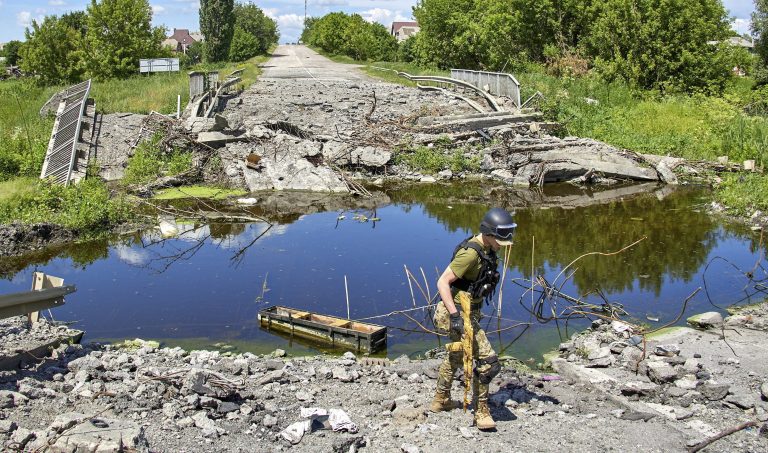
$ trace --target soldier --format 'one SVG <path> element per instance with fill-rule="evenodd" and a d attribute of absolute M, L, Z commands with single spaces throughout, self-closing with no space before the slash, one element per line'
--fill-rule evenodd
<path fill-rule="evenodd" d="M 489 383 L 499 372 L 501 368 L 496 354 L 479 324 L 482 301 L 491 297 L 499 280 L 496 251 L 502 246 L 509 246 L 516 226 L 510 213 L 500 208 L 493 208 L 486 213 L 480 225 L 481 234 L 468 238 L 456 247 L 452 260 L 439 279 L 437 285 L 442 301 L 438 306 L 435 313 L 435 324 L 438 329 L 449 334 L 451 341 L 460 341 L 464 331 L 463 321 L 457 309 L 458 301 L 457 296 L 460 291 L 465 291 L 472 297 L 471 317 L 474 334 L 473 349 L 473 357 L 476 361 L 473 379 L 474 424 L 481 430 L 491 430 L 495 428 L 495 423 L 488 408 Z M 450 352 L 440 367 L 436 393 L 430 407 L 432 413 L 454 409 L 450 394 L 454 373 L 463 363 L 463 352 Z"/>

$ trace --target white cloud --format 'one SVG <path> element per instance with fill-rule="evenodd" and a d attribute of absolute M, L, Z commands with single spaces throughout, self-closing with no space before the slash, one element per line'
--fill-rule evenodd
<path fill-rule="evenodd" d="M 62 6 L 66 5 L 65 1 L 63 0 L 50 0 L 48 3 L 49 5 L 54 6 Z"/>
<path fill-rule="evenodd" d="M 139 249 L 135 249 L 125 245 L 121 245 L 114 248 L 114 251 L 119 259 L 124 262 L 128 264 L 135 265 L 141 265 L 145 264 L 149 261 L 149 257 L 147 252 L 143 250 Z"/>
<path fill-rule="evenodd" d="M 284 14 L 278 16 L 275 18 L 279 26 L 280 30 L 289 29 L 303 29 L 304 19 L 303 15 L 291 14 Z"/>
<path fill-rule="evenodd" d="M 17 14 L 17 24 L 22 27 L 27 27 L 31 25 L 32 19 L 32 13 L 28 11 L 22 11 Z"/>
<path fill-rule="evenodd" d="M 367 22 L 377 22 L 386 26 L 390 26 L 393 21 L 409 21 L 409 18 L 404 16 L 400 10 L 395 11 L 382 8 L 373 8 L 359 13 Z"/>
<path fill-rule="evenodd" d="M 322 6 L 345 6 L 349 5 L 349 2 L 345 0 L 318 0 L 315 4 Z"/>
<path fill-rule="evenodd" d="M 732 29 L 741 34 L 750 32 L 750 26 L 751 20 L 744 18 L 735 18 L 731 25 Z"/>
<path fill-rule="evenodd" d="M 166 8 L 160 5 L 151 5 L 152 10 L 153 14 L 161 14 L 165 12 L 166 10 Z"/>

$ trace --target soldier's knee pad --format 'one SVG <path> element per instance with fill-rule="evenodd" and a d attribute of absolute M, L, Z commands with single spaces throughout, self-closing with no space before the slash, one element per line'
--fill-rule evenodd
<path fill-rule="evenodd" d="M 500 372 L 501 366 L 496 355 L 492 355 L 485 359 L 478 359 L 478 365 L 475 369 L 475 373 L 477 376 L 480 383 L 485 385 L 489 384 L 494 377 Z M 482 371 L 479 370 L 482 366 Z"/>

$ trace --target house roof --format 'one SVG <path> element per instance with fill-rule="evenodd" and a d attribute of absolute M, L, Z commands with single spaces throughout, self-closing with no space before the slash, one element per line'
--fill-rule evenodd
<path fill-rule="evenodd" d="M 742 37 L 732 37 L 728 39 L 728 41 L 731 45 L 739 46 L 749 48 L 754 48 L 754 43 Z"/>
<path fill-rule="evenodd" d="M 177 29 L 173 28 L 173 34 L 167 39 L 173 39 L 180 43 L 191 44 L 197 41 L 197 40 L 193 38 L 188 29 Z"/>
<path fill-rule="evenodd" d="M 393 22 L 391 28 L 391 33 L 394 34 L 398 32 L 402 27 L 419 27 L 418 22 L 412 21 L 409 21 L 405 22 Z"/>

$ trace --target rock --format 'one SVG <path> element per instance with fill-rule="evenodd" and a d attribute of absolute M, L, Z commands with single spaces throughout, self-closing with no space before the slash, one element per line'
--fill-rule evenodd
<path fill-rule="evenodd" d="M 18 451 L 24 451 L 25 447 L 28 443 L 36 438 L 36 434 L 30 430 L 23 428 L 18 428 L 12 432 L 10 438 L 12 443 L 18 444 Z"/>
<path fill-rule="evenodd" d="M 313 395 L 309 392 L 304 390 L 300 390 L 296 392 L 296 397 L 299 401 L 306 402 L 312 402 L 314 399 Z"/>
<path fill-rule="evenodd" d="M 609 347 L 602 347 L 598 349 L 589 353 L 588 358 L 591 361 L 611 356 L 611 351 Z"/>
<path fill-rule="evenodd" d="M 420 449 L 415 445 L 407 443 L 403 443 L 400 447 L 401 452 L 406 453 L 420 453 Z"/>
<path fill-rule="evenodd" d="M 285 376 L 285 372 L 282 368 L 278 370 L 275 370 L 268 373 L 263 376 L 257 380 L 257 385 L 265 385 L 274 382 L 278 382 L 282 380 Z"/>
<path fill-rule="evenodd" d="M 278 420 L 275 416 L 268 414 L 266 415 L 265 415 L 262 421 L 263 426 L 270 428 L 273 427 L 278 424 Z"/>
<path fill-rule="evenodd" d="M 332 375 L 334 379 L 340 380 L 342 382 L 352 382 L 353 380 L 351 373 L 348 373 L 345 368 L 339 367 L 334 367 L 332 371 Z"/>
<path fill-rule="evenodd" d="M 469 428 L 462 426 L 458 428 L 463 438 L 470 439 L 474 438 L 474 436 L 470 430 Z"/>
<path fill-rule="evenodd" d="M 755 405 L 752 397 L 747 395 L 741 394 L 730 394 L 725 397 L 725 401 L 734 405 L 741 409 L 746 410 L 753 408 Z"/>
<path fill-rule="evenodd" d="M 219 131 L 211 131 L 207 132 L 201 132 L 199 133 L 196 141 L 201 144 L 216 148 L 220 147 L 228 143 L 247 140 L 249 138 L 241 131 L 229 131 L 225 132 Z"/>
<path fill-rule="evenodd" d="M 19 392 L 15 392 L 6 390 L 0 390 L 0 409 L 4 408 L 8 408 L 22 406 L 30 399 Z"/>
<path fill-rule="evenodd" d="M 393 412 L 394 421 L 401 424 L 411 424 L 415 425 L 426 420 L 426 416 L 423 409 L 419 408 L 398 405 Z"/>
<path fill-rule="evenodd" d="M 712 401 L 716 401 L 721 400 L 726 397 L 730 389 L 730 385 L 726 384 L 718 384 L 706 383 L 697 389 L 705 398 Z"/>
<path fill-rule="evenodd" d="M 760 391 L 762 399 L 768 401 L 768 382 L 764 382 L 760 387 Z"/>
<path fill-rule="evenodd" d="M 434 183 L 436 182 L 436 178 L 432 176 L 422 176 L 419 180 L 419 182 L 424 183 Z"/>
<path fill-rule="evenodd" d="M 628 346 L 626 342 L 622 341 L 614 341 L 616 342 L 612 342 L 609 346 L 611 353 L 616 354 L 621 354 L 625 349 Z"/>
<path fill-rule="evenodd" d="M 55 453 L 67 453 L 77 451 L 96 451 L 100 452 L 117 451 L 142 451 L 147 450 L 149 446 L 142 427 L 134 422 L 105 418 L 93 418 L 72 413 L 68 415 L 68 419 L 61 419 L 60 422 L 67 424 L 81 416 L 87 421 L 80 423 L 64 431 L 48 451 Z"/>
<path fill-rule="evenodd" d="M 409 375 L 407 379 L 409 383 L 422 383 L 423 381 L 422 377 L 417 373 L 411 373 L 413 374 Z"/>
<path fill-rule="evenodd" d="M 675 386 L 682 389 L 687 390 L 691 390 L 696 389 L 697 385 L 698 387 L 698 383 L 696 380 L 694 375 L 694 379 L 687 378 L 683 378 L 675 381 Z"/>
<path fill-rule="evenodd" d="M 707 312 L 701 314 L 692 316 L 687 319 L 688 323 L 695 327 L 705 329 L 722 326 L 723 320 L 721 313 L 716 312 Z"/>
<path fill-rule="evenodd" d="M 227 414 L 233 412 L 240 411 L 240 406 L 237 404 L 233 402 L 228 402 L 224 401 L 226 402 L 222 402 L 218 405 L 217 412 L 218 412 L 222 414 Z"/>
<path fill-rule="evenodd" d="M 189 371 L 182 384 L 181 394 L 188 395 L 194 392 L 194 393 L 214 398 L 224 399 L 228 397 L 232 394 L 232 391 L 223 389 L 222 387 L 207 384 L 209 373 L 204 370 L 197 368 L 195 368 Z"/>
<path fill-rule="evenodd" d="M 676 356 L 680 354 L 680 349 L 678 345 L 672 344 L 667 344 L 665 345 L 657 345 L 654 350 L 654 354 L 658 356 L 669 357 Z"/>
<path fill-rule="evenodd" d="M 451 170 L 447 169 L 448 170 L 445 170 L 438 172 L 438 177 L 441 179 L 450 179 L 453 177 L 453 173 Z"/>
<path fill-rule="evenodd" d="M 654 414 L 638 411 L 629 411 L 624 413 L 619 417 L 624 420 L 635 421 L 643 420 L 641 421 L 647 421 L 655 417 Z"/>
<path fill-rule="evenodd" d="M 0 434 L 7 434 L 11 433 L 15 430 L 16 430 L 18 426 L 15 422 L 8 420 L 0 420 Z"/>
<path fill-rule="evenodd" d="M 677 377 L 677 373 L 672 366 L 664 362 L 650 362 L 646 361 L 648 372 L 648 377 L 653 381 L 660 384 L 674 381 Z"/>
<path fill-rule="evenodd" d="M 264 363 L 265 367 L 266 365 L 267 370 L 280 370 L 284 368 L 285 364 L 283 361 L 275 360 L 268 360 L 264 361 Z"/>
<path fill-rule="evenodd" d="M 351 360 L 356 361 L 357 359 L 357 358 L 353 352 L 347 351 L 342 356 L 343 359 L 347 360 Z"/>
<path fill-rule="evenodd" d="M 202 132 L 221 131 L 225 129 L 229 126 L 227 120 L 223 116 L 216 114 L 213 118 L 199 117 L 192 117 L 188 118 L 185 124 L 185 128 L 192 134 L 198 134 Z"/>
<path fill-rule="evenodd" d="M 687 372 L 691 373 L 695 373 L 699 371 L 702 367 L 704 365 L 702 365 L 701 361 L 695 358 L 688 358 L 683 365 L 683 369 Z"/>
<path fill-rule="evenodd" d="M 296 422 L 290 425 L 280 432 L 280 436 L 287 440 L 294 445 L 298 444 L 302 439 L 304 435 L 309 429 L 310 421 L 299 421 L 301 422 Z"/>
<path fill-rule="evenodd" d="M 609 357 L 605 357 L 594 359 L 589 361 L 585 366 L 589 368 L 605 368 L 609 367 L 613 364 L 615 359 L 611 356 L 607 356 Z"/>
<path fill-rule="evenodd" d="M 278 348 L 273 351 L 271 355 L 274 357 L 279 358 L 286 357 L 287 354 L 285 350 L 281 349 Z"/>
<path fill-rule="evenodd" d="M 624 384 L 621 389 L 621 394 L 629 396 L 634 395 L 649 396 L 657 393 L 659 389 L 659 385 L 649 382 L 635 381 L 631 381 Z"/>

